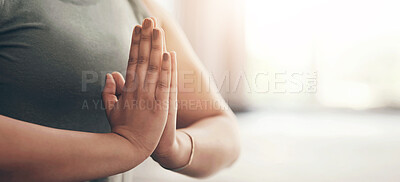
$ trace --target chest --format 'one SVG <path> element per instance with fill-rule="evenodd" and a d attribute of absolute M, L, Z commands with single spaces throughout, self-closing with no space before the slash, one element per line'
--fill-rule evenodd
<path fill-rule="evenodd" d="M 7 54 L 9 60 L 1 61 L 2 67 L 6 69 L 1 72 L 2 81 L 14 85 L 10 88 L 29 90 L 32 93 L 38 93 L 37 96 L 56 101 L 67 97 L 74 98 L 98 96 L 103 86 L 105 74 L 112 71 L 124 72 L 127 63 L 132 29 L 137 22 L 128 1 L 100 0 L 73 1 L 71 0 L 33 0 L 31 1 L 21 1 L 15 8 L 9 7 L 14 12 L 7 15 L 8 21 L 2 26 L 9 27 L 7 34 L 1 35 L 5 40 L 1 51 Z"/>

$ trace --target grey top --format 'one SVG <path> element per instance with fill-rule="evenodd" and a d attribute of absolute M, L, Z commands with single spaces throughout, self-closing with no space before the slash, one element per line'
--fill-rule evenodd
<path fill-rule="evenodd" d="M 105 73 L 113 71 L 125 72 L 128 60 L 131 36 L 133 27 L 140 22 L 147 14 L 140 1 L 118 0 L 0 0 L 0 114 L 21 120 L 55 128 L 94 132 L 108 132 L 110 128 L 101 101 L 101 93 L 104 83 Z"/>

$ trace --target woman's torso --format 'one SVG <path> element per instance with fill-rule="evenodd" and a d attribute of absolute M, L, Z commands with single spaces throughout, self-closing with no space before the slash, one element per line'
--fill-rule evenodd
<path fill-rule="evenodd" d="M 124 72 L 127 64 L 132 28 L 144 17 L 143 8 L 135 1 L 117 0 L 0 0 L 0 114 L 18 119 L 51 127 L 74 130 L 96 132 L 109 132 L 109 127 L 101 101 L 101 95 L 105 74 L 112 71 Z"/>

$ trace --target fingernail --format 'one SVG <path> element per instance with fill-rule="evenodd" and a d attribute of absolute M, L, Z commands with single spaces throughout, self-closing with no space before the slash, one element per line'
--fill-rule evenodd
<path fill-rule="evenodd" d="M 138 26 L 137 26 L 134 28 L 135 34 L 140 34 L 141 30 L 142 29 Z"/>
<path fill-rule="evenodd" d="M 109 77 L 108 76 L 108 72 L 105 77 L 105 83 L 106 83 Z"/>
<path fill-rule="evenodd" d="M 163 60 L 166 61 L 170 58 L 169 57 L 168 53 L 164 53 L 163 56 Z"/>
<path fill-rule="evenodd" d="M 159 34 L 159 30 L 157 29 L 153 29 L 153 39 L 157 39 Z"/>
<path fill-rule="evenodd" d="M 146 18 L 144 21 L 143 26 L 143 28 L 146 28 L 150 27 L 151 23 L 151 20 Z"/>

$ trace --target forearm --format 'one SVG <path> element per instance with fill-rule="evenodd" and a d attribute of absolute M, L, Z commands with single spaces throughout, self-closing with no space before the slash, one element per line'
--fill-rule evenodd
<path fill-rule="evenodd" d="M 140 155 L 129 141 L 118 135 L 113 133 L 101 134 L 71 131 L 55 129 L 41 126 L 20 121 L 6 117 L 0 115 L 0 181 L 80 181 L 109 176 L 118 173 L 129 170 L 143 161 L 145 157 Z"/>

